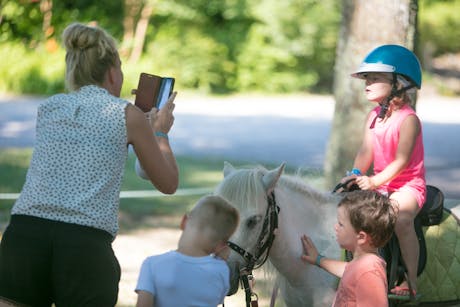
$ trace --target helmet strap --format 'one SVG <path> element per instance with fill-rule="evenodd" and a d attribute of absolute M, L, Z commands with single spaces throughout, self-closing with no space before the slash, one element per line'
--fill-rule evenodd
<path fill-rule="evenodd" d="M 400 97 L 401 94 L 406 91 L 414 87 L 416 85 L 412 84 L 411 84 L 398 90 L 397 87 L 397 75 L 396 73 L 392 73 L 393 80 L 392 81 L 392 89 L 390 94 L 383 102 L 379 103 L 381 107 L 380 110 L 379 114 L 374 118 L 369 128 L 372 129 L 374 128 L 377 118 L 383 119 L 386 115 L 388 111 L 391 100 L 395 97 Z"/>

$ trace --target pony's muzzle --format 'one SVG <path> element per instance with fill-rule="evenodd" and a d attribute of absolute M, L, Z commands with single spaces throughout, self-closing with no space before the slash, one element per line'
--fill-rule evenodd
<path fill-rule="evenodd" d="M 227 292 L 227 296 L 231 296 L 237 292 L 239 287 L 240 273 L 239 263 L 234 261 L 227 261 L 227 264 L 230 270 L 230 288 L 228 294 Z"/>

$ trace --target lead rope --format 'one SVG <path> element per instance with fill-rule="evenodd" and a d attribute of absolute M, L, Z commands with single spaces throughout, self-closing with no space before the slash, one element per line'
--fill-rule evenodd
<path fill-rule="evenodd" d="M 258 307 L 258 295 L 254 292 L 253 292 L 249 282 L 253 280 L 253 276 L 251 272 L 242 271 L 241 278 L 242 287 L 244 290 L 245 294 L 246 306 L 249 307 Z"/>
<path fill-rule="evenodd" d="M 242 288 L 243 289 L 245 293 L 245 297 L 246 305 L 248 307 L 258 307 L 258 295 L 254 292 L 253 292 L 249 282 L 253 280 L 253 277 L 252 272 L 247 272 L 243 270 L 240 273 L 241 282 Z M 223 302 L 222 307 L 225 307 L 225 304 Z"/>

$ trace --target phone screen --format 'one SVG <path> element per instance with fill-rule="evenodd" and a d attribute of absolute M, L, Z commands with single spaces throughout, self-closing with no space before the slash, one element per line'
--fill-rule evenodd
<path fill-rule="evenodd" d="M 161 86 L 156 105 L 157 108 L 160 109 L 165 105 L 173 91 L 175 78 L 165 77 L 164 77 L 161 82 Z"/>

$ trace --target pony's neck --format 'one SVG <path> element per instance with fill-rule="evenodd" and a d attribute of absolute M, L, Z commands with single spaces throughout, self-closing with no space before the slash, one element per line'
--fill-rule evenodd
<path fill-rule="evenodd" d="M 270 260 L 277 270 L 293 284 L 297 284 L 302 283 L 307 265 L 299 259 L 303 252 L 300 237 L 304 234 L 310 236 L 321 253 L 325 253 L 332 257 L 339 257 L 340 253 L 340 249 L 335 241 L 334 229 L 334 225 L 336 217 L 336 203 L 333 198 L 328 198 L 319 193 L 308 193 L 308 190 L 294 188 L 284 185 L 280 185 L 276 192 L 277 203 L 280 207 L 279 222 L 279 230 L 270 254 Z"/>

